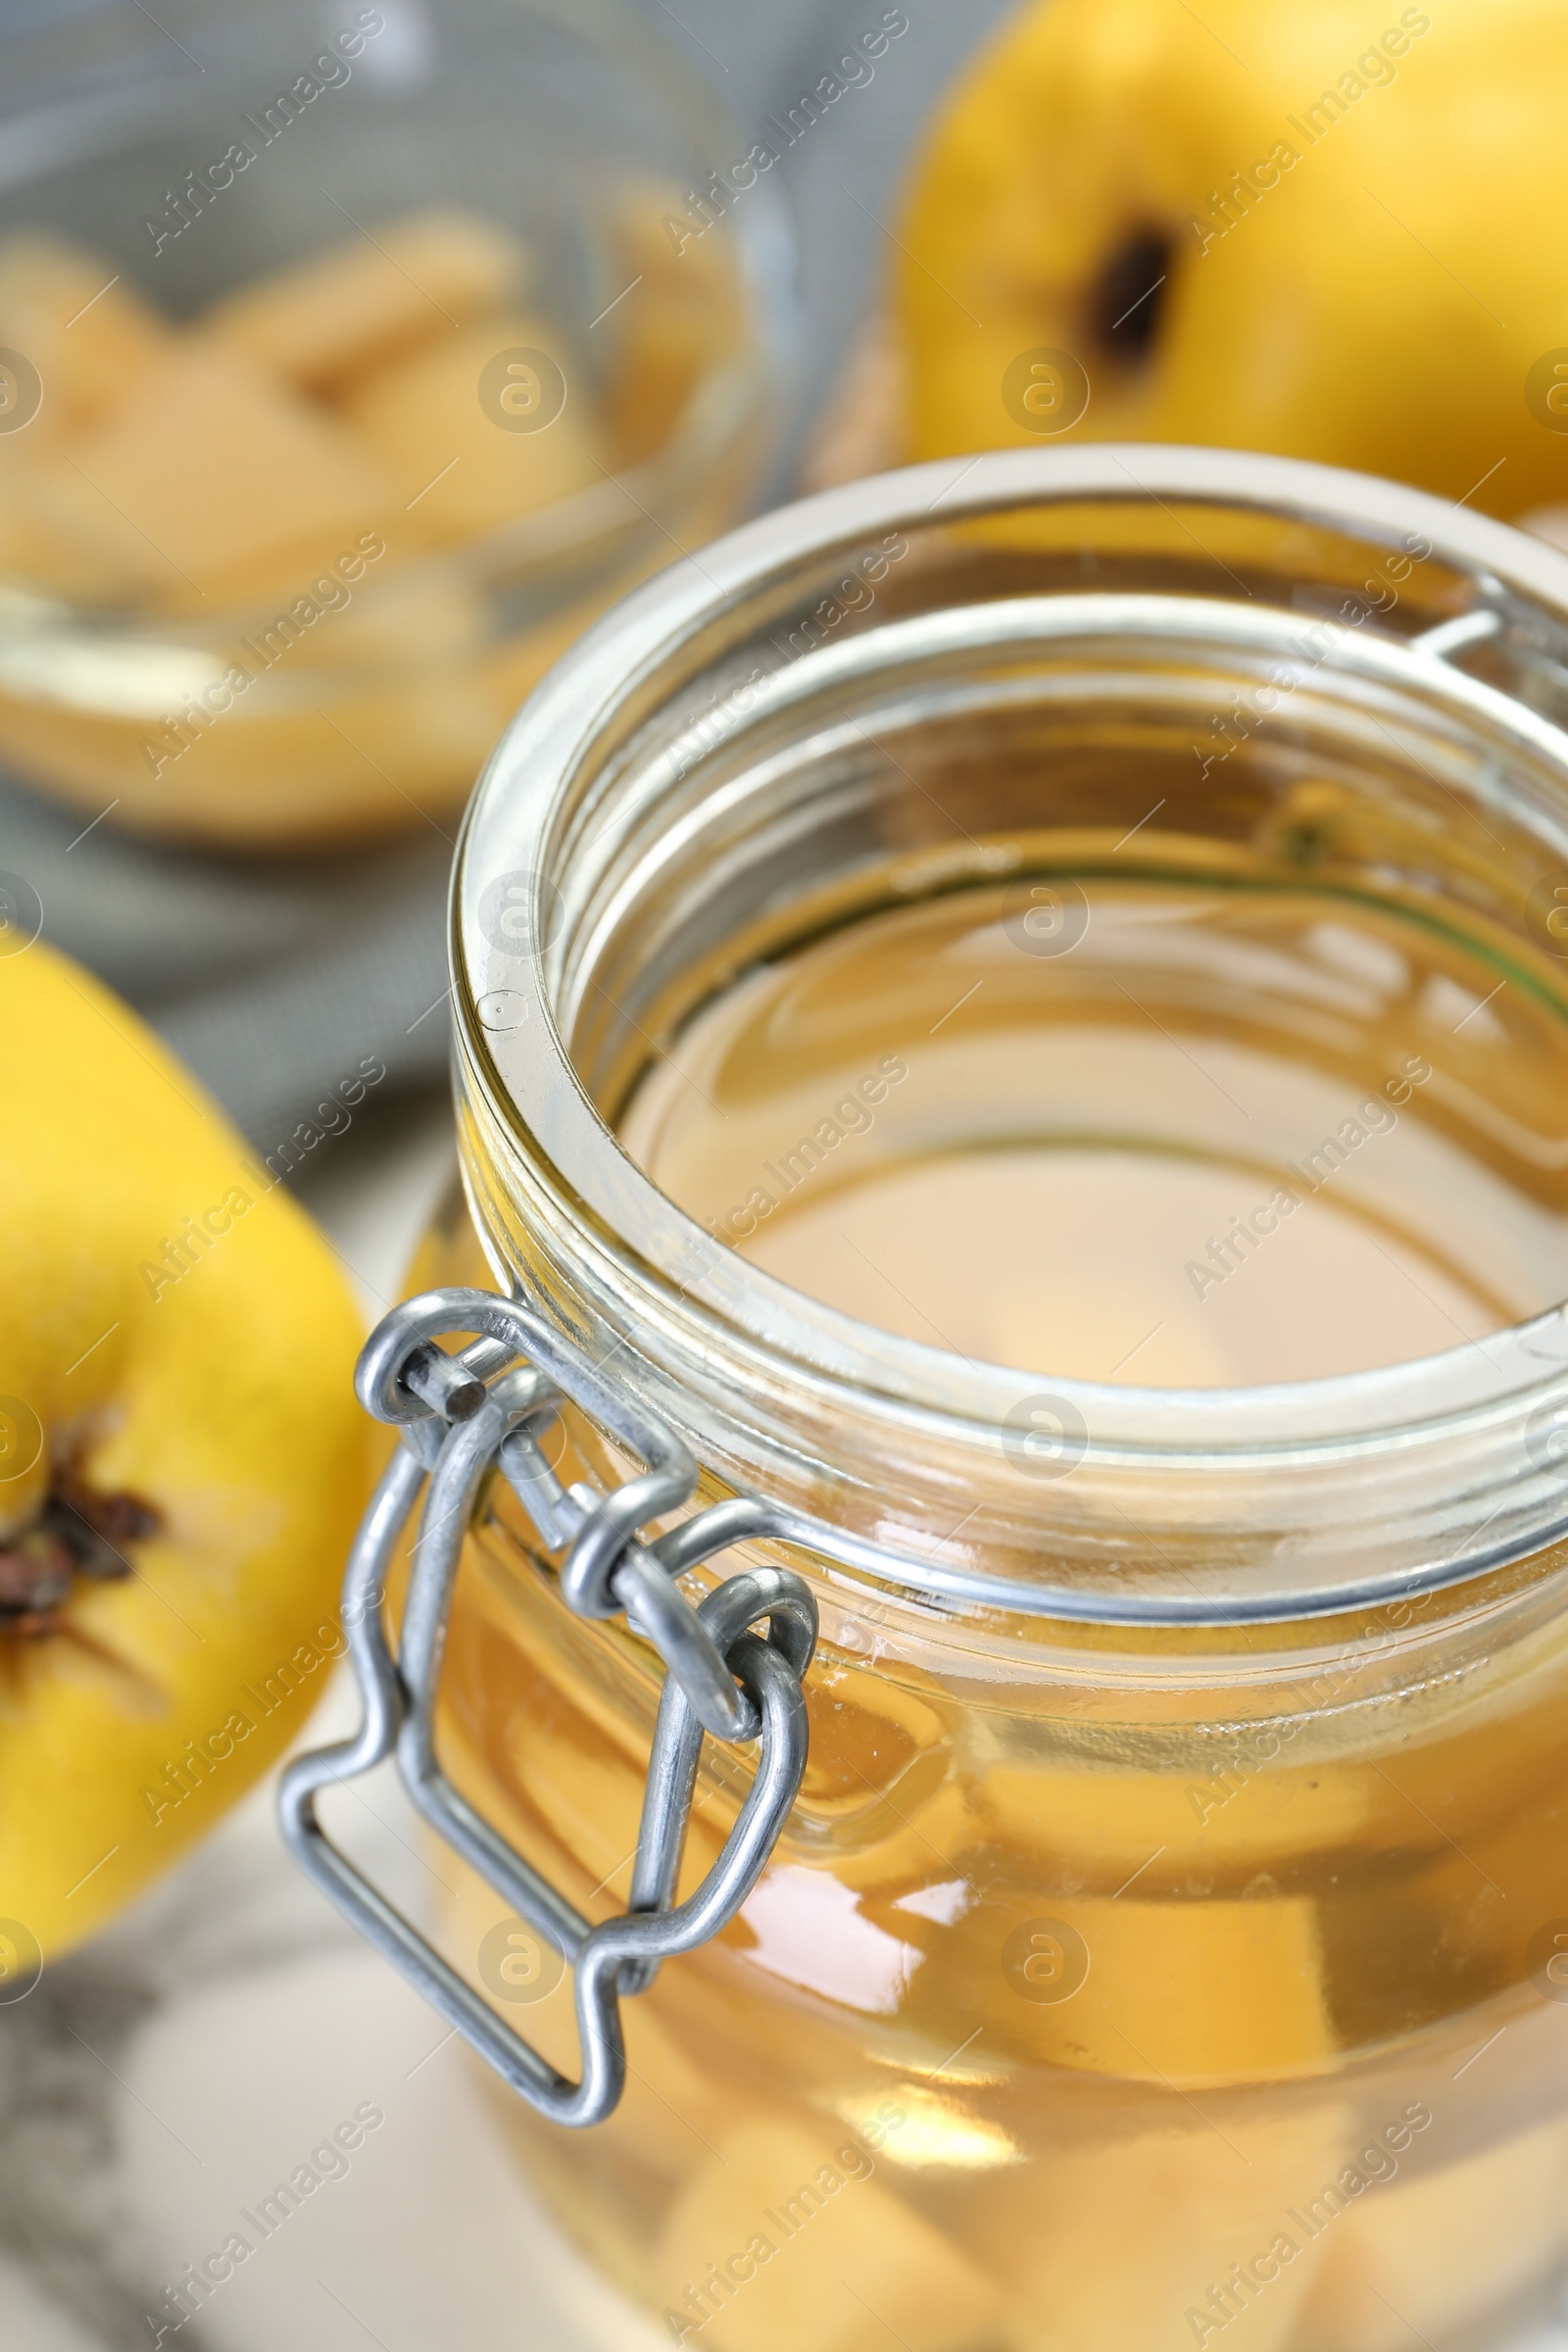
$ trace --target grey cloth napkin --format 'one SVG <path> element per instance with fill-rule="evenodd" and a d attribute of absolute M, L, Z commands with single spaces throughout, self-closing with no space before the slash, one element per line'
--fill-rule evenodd
<path fill-rule="evenodd" d="M 288 1172 L 290 1139 L 348 1075 L 379 1061 L 378 1099 L 443 1076 L 448 1046 L 443 914 L 452 846 L 440 832 L 301 860 L 176 851 L 119 830 L 112 813 L 83 833 L 79 814 L 0 776 L 0 874 L 19 875 L 43 903 L 42 934 L 98 973 L 158 1026 L 279 1172 Z M 890 13 L 876 0 L 637 0 L 718 86 L 742 120 L 782 147 L 776 177 L 794 220 L 800 254 L 801 344 L 792 414 L 768 495 L 787 496 L 802 444 L 886 270 L 897 188 L 915 130 L 962 58 L 1007 11 L 1014 0 L 908 0 Z M 891 14 L 908 22 L 874 67 L 787 147 L 777 129 L 857 39 Z M 9 33 L 69 16 L 86 27 L 118 12 L 70 0 L 27 0 L 13 20 L 0 13 L 0 81 Z M 425 0 L 397 0 L 406 13 Z"/>

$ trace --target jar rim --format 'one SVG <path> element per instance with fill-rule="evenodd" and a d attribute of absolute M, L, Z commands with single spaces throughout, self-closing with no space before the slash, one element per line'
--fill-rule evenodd
<path fill-rule="evenodd" d="M 994 1445 L 1022 1392 L 1064 1397 L 1084 1419 L 1090 1452 L 1109 1463 L 1225 1471 L 1383 1457 L 1397 1449 L 1429 1459 L 1461 1429 L 1480 1449 L 1467 1469 L 1489 1489 L 1524 1444 L 1524 1422 L 1568 1408 L 1568 1306 L 1559 1304 L 1479 1342 L 1372 1369 L 1254 1388 L 1158 1389 L 1030 1374 L 890 1334 L 807 1297 L 716 1242 L 639 1169 L 587 1097 L 554 1018 L 548 960 L 501 953 L 478 919 L 482 893 L 498 873 L 543 874 L 569 796 L 592 766 L 608 718 L 658 693 L 671 663 L 769 581 L 877 536 L 938 520 L 970 522 L 1040 505 L 1188 502 L 1273 514 L 1368 544 L 1392 546 L 1414 531 L 1481 596 L 1512 597 L 1558 625 L 1568 621 L 1568 557 L 1507 526 L 1424 492 L 1302 461 L 1205 449 L 1091 444 L 931 463 L 826 492 L 745 525 L 638 589 L 590 630 L 534 692 L 499 744 L 467 809 L 454 871 L 450 941 L 462 1086 L 495 1137 L 526 1130 L 542 1159 L 591 1220 L 599 1289 L 662 1336 L 687 1325 L 697 1346 L 727 1336 L 784 1379 L 811 1384 L 825 1404 L 875 1402 L 906 1432 L 985 1431 Z M 1568 733 L 1438 657 L 1385 641 L 1379 660 L 1421 665 L 1421 682 L 1527 737 L 1568 786 Z M 1490 1549 L 1481 1542 L 1422 1568 L 1422 1582 L 1445 1582 L 1521 1556 L 1568 1534 L 1568 1499 L 1549 1477 L 1526 1527 L 1513 1521 Z M 518 1022 L 498 1034 L 477 1008 L 498 994 L 516 999 Z"/>

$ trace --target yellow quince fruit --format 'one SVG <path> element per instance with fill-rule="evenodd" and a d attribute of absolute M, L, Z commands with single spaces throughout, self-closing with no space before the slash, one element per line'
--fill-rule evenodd
<path fill-rule="evenodd" d="M 1328 0 L 1298 8 L 1258 0 L 1040 0 L 1009 21 L 950 98 L 919 158 L 900 235 L 897 312 L 908 367 L 907 441 L 913 457 L 1083 438 L 1233 446 L 1288 454 L 1394 476 L 1504 515 L 1564 495 L 1568 481 L 1568 293 L 1554 227 L 1568 209 L 1568 15 L 1555 0 L 1448 0 L 1443 8 Z"/>
<path fill-rule="evenodd" d="M 0 924 L 0 1999 L 10 1998 L 144 1886 L 249 1787 L 299 1727 L 344 1644 L 334 1593 L 369 1469 L 366 1433 L 350 1388 L 361 1319 L 328 1247 L 192 1078 L 133 1013 L 81 969 L 12 922 Z"/>

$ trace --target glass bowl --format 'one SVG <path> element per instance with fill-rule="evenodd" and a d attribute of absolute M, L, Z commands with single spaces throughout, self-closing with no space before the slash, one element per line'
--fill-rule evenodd
<path fill-rule="evenodd" d="M 227 847 L 288 848 L 441 820 L 459 809 L 493 741 L 531 685 L 588 619 L 635 580 L 726 526 L 748 505 L 773 443 L 789 326 L 790 248 L 777 199 L 720 100 L 658 32 L 612 0 L 390 0 L 321 12 L 289 1 L 228 21 L 208 5 L 123 12 L 39 37 L 12 71 L 0 160 L 0 756 L 32 785 L 138 830 Z M 446 314 L 453 360 L 442 380 L 459 456 L 416 491 L 407 470 L 351 519 L 330 450 L 320 481 L 286 464 L 223 376 L 213 393 L 190 357 L 212 349 L 203 315 L 247 283 L 336 247 Z M 407 263 L 410 236 L 434 216 L 481 246 L 515 237 L 525 256 L 521 293 L 472 321 Z M 93 336 L 89 408 L 112 401 L 124 302 L 140 298 L 172 323 L 157 376 L 134 387 L 153 459 L 138 468 L 135 427 L 73 409 Z M 6 304 L 6 258 L 39 236 L 102 261 L 74 317 Z M 530 432 L 541 496 L 525 506 L 486 492 L 495 450 Z M 251 540 L 293 501 L 311 530 L 227 564 L 227 500 Z M 289 385 L 290 419 L 340 437 L 348 428 L 318 386 Z"/>

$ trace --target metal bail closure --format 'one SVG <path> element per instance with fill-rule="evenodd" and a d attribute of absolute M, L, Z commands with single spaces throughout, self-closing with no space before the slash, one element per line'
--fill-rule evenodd
<path fill-rule="evenodd" d="M 489 1292 L 452 1289 L 428 1293 L 391 1311 L 365 1346 L 355 1379 L 362 1404 L 402 1436 L 358 1532 L 344 1579 L 342 1616 L 366 1716 L 357 1738 L 302 1755 L 284 1774 L 279 1798 L 283 1834 L 298 1862 L 345 1914 L 523 2099 L 557 2123 L 581 2128 L 603 2121 L 619 2102 L 625 2070 L 619 2000 L 650 1985 L 662 1959 L 697 1948 L 732 1920 L 762 1873 L 797 1797 L 808 1750 L 803 1681 L 814 1651 L 818 1613 L 808 1586 L 788 1569 L 749 1569 L 724 1580 L 694 1610 L 673 1580 L 748 1534 L 765 1532 L 766 1510 L 720 1503 L 645 1544 L 637 1529 L 690 1501 L 698 1467 L 677 1435 L 604 1380 L 595 1367 L 523 1304 Z M 485 1480 L 497 1465 L 559 1563 L 560 1590 L 568 1606 L 589 1618 L 619 1614 L 658 1649 L 666 1667 L 626 1913 L 592 1926 L 450 1784 L 435 1754 L 434 1709 L 461 1549 Z M 327 1838 L 315 1810 L 320 1789 L 367 1774 L 390 1758 L 423 1818 L 572 1966 L 582 2073 L 574 2083 L 522 2039 Z M 704 1732 L 759 1747 L 755 1778 L 716 1861 L 685 1903 L 674 1902 Z M 564 1399 L 580 1407 L 646 1468 L 612 1494 L 560 1485 L 539 1444 Z M 387 1571 L 424 1491 L 397 1651 L 391 1648 L 383 1614 Z M 457 1355 L 433 1344 L 443 1336 L 481 1334 Z"/>

